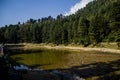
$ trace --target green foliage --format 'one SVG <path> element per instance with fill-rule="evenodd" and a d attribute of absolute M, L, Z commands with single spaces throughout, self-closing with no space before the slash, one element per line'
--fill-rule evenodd
<path fill-rule="evenodd" d="M 90 23 L 89 34 L 91 41 L 92 42 L 96 43 L 94 44 L 101 42 L 107 35 L 109 31 L 108 24 L 104 17 L 96 15 L 96 16 L 92 18 Z"/>
<path fill-rule="evenodd" d="M 78 26 L 79 30 L 80 43 L 84 45 L 85 46 L 89 45 L 90 43 L 89 36 L 88 32 L 89 34 L 89 21 L 85 18 L 80 18 Z"/>
<path fill-rule="evenodd" d="M 6 58 L 4 58 L 0 56 L 0 76 L 1 74 L 0 79 L 2 80 L 9 79 L 10 75 L 9 74 L 9 67 L 5 59 Z"/>
<path fill-rule="evenodd" d="M 0 75 L 0 80 L 16 80 L 15 77 L 14 75 L 13 77 L 12 71 L 15 69 L 12 67 L 17 66 L 18 66 L 20 65 L 6 54 L 1 56 L 0 57 L 0 73 L 1 77 Z"/>
<path fill-rule="evenodd" d="M 0 28 L 0 43 L 41 43 L 46 43 L 65 44 L 73 43 L 78 44 L 82 44 L 83 46 L 87 46 L 92 43 L 92 44 L 96 44 L 101 42 L 104 41 L 114 42 L 118 42 L 118 46 L 119 46 L 120 40 L 120 17 L 120 0 L 94 0 L 94 1 L 87 4 L 86 7 L 85 7 L 81 9 L 75 14 L 68 16 L 58 15 L 57 18 L 53 18 L 50 16 L 36 20 L 32 19 L 32 18 L 30 19 L 26 22 L 22 24 L 19 22 L 15 25 L 11 25 L 3 27 Z"/>

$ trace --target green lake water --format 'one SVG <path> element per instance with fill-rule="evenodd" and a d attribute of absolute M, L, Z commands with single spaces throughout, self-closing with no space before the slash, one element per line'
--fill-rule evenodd
<path fill-rule="evenodd" d="M 38 50 L 25 50 L 15 51 L 11 52 L 11 56 L 13 59 L 21 64 L 27 65 L 29 67 L 33 69 L 37 69 L 50 70 L 56 70 L 54 69 L 60 70 L 64 70 L 66 72 L 75 73 L 79 75 L 82 75 L 91 80 L 94 79 L 91 77 L 101 76 L 101 75 L 103 76 L 107 74 L 111 75 L 112 74 L 119 75 L 120 73 L 120 54 L 110 53 L 106 52 L 94 51 L 80 51 L 82 50 L 74 51 L 63 50 L 45 49 L 42 49 Z"/>
<path fill-rule="evenodd" d="M 42 50 L 39 52 L 37 52 L 33 53 L 35 52 L 31 53 L 27 52 L 23 53 L 22 52 L 18 54 L 17 53 L 11 56 L 13 59 L 22 64 L 24 64 L 32 68 L 36 68 L 47 69 L 60 68 L 64 66 L 69 60 L 68 61 L 67 55 L 71 54 L 70 53 L 69 51 L 63 50 Z"/>
<path fill-rule="evenodd" d="M 115 61 L 120 59 L 120 55 L 118 54 L 110 53 L 106 52 L 94 51 L 72 51 L 64 50 L 48 49 L 42 49 L 38 50 L 29 50 L 21 51 L 23 50 L 17 51 L 19 50 L 12 52 L 11 56 L 13 59 L 21 64 L 27 65 L 28 66 L 32 68 L 49 69 L 59 69 L 72 68 L 74 66 L 80 66 L 84 64 L 89 64 L 87 65 L 91 64 L 90 65 L 94 63 L 100 63 L 102 62 L 107 63 L 105 64 L 112 62 L 110 61 Z"/>

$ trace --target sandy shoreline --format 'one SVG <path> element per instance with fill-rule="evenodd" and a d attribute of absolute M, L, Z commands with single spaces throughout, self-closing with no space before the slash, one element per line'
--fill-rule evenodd
<path fill-rule="evenodd" d="M 102 48 L 96 47 L 98 48 L 94 47 L 88 47 L 74 46 L 66 46 L 62 45 L 54 46 L 48 45 L 34 44 L 22 44 L 23 45 L 25 46 L 19 46 L 19 44 L 16 45 L 18 46 L 12 46 L 8 48 L 13 49 L 19 49 L 32 50 L 32 49 L 35 50 L 43 48 L 50 49 L 58 49 L 69 50 L 78 51 L 82 50 L 87 51 L 96 51 L 105 52 L 116 53 L 120 53 L 120 49 L 116 49 L 106 48 Z M 21 45 L 21 44 L 20 44 L 20 45 Z"/>
<path fill-rule="evenodd" d="M 85 48 L 73 47 L 66 47 L 70 49 L 75 49 L 87 51 L 98 51 L 107 52 L 116 53 L 120 53 L 120 50 L 111 49 L 105 48 Z"/>
<path fill-rule="evenodd" d="M 120 53 L 120 50 L 116 49 L 102 48 L 93 48 L 85 47 L 71 46 L 40 46 L 41 48 L 54 49 L 60 49 L 71 50 L 80 51 L 78 50 L 91 51 L 96 51 L 105 52 L 116 53 Z"/>

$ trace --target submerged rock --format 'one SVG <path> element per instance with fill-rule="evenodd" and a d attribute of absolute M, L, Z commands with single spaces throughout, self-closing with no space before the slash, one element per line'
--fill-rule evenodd
<path fill-rule="evenodd" d="M 76 75 L 74 75 L 73 78 L 73 80 L 85 80 L 85 79 L 80 77 Z"/>
<path fill-rule="evenodd" d="M 14 66 L 13 68 L 16 70 L 29 70 L 31 68 L 28 68 L 28 67 L 24 65 L 19 65 L 21 66 Z"/>
<path fill-rule="evenodd" d="M 52 73 L 57 75 L 58 77 L 59 75 L 60 80 L 86 80 L 82 78 L 74 74 L 75 75 L 67 73 L 65 73 L 57 70 L 53 70 L 55 71 L 52 71 Z"/>

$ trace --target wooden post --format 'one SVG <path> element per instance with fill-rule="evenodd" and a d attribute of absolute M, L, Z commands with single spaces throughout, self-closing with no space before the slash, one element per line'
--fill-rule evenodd
<path fill-rule="evenodd" d="M 0 45 L 0 55 L 4 55 L 3 46 L 4 45 Z"/>

